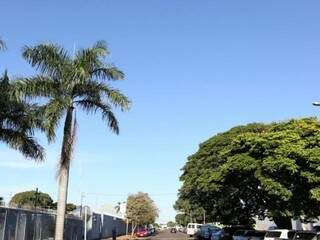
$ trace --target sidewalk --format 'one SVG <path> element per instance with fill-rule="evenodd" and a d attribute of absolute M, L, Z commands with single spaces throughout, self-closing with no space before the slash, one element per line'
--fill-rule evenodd
<path fill-rule="evenodd" d="M 138 238 L 135 237 L 131 238 L 131 235 L 122 235 L 124 236 L 119 236 L 118 235 L 117 240 L 133 240 Z M 108 238 L 105 238 L 100 240 L 112 240 L 112 237 Z M 141 239 L 143 239 L 142 237 Z"/>

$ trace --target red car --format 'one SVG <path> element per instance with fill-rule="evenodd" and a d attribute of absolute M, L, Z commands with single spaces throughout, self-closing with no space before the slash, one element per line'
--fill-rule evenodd
<path fill-rule="evenodd" d="M 139 237 L 148 237 L 149 235 L 149 231 L 146 229 L 140 229 L 136 232 L 136 236 Z"/>

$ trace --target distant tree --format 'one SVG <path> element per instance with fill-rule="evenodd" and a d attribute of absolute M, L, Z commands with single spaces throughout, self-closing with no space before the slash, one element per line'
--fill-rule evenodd
<path fill-rule="evenodd" d="M 181 178 L 183 185 L 180 190 L 179 199 L 188 201 L 192 204 L 202 206 L 213 221 L 217 221 L 226 224 L 253 224 L 255 216 L 262 218 L 267 216 L 274 220 L 279 228 L 291 228 L 291 218 L 301 218 L 306 221 L 320 216 L 320 162 L 319 158 L 320 152 L 320 123 L 315 117 L 268 124 L 252 124 L 236 127 L 224 133 L 216 135 L 200 145 L 198 152 L 190 156 L 184 168 Z"/>
<path fill-rule="evenodd" d="M 154 223 L 156 219 L 158 216 L 158 210 L 154 202 L 149 196 L 147 193 L 138 192 L 137 194 L 133 194 L 128 196 L 127 203 L 127 210 L 126 214 L 127 218 L 131 221 L 133 225 L 133 228 L 132 235 L 137 226 L 141 226 L 150 224 Z"/>
<path fill-rule="evenodd" d="M 67 203 L 66 206 L 66 213 L 69 213 L 77 209 L 77 205 L 76 205 L 72 203 Z M 57 202 L 54 202 L 52 205 L 52 209 L 56 210 L 57 208 Z"/>
<path fill-rule="evenodd" d="M 167 222 L 167 227 L 170 227 L 171 228 L 176 226 L 176 223 L 172 221 L 168 221 L 170 222 Z"/>
<path fill-rule="evenodd" d="M 52 208 L 53 202 L 52 198 L 47 193 L 32 191 L 24 191 L 26 192 L 21 192 L 14 195 L 11 199 L 9 204 L 12 206 L 35 208 L 33 207 L 45 208 L 49 209 Z"/>
<path fill-rule="evenodd" d="M 4 205 L 4 198 L 2 197 L 0 197 L 0 206 Z"/>

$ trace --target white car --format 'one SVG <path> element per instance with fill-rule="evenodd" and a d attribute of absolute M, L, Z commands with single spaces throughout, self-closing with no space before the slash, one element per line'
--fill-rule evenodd
<path fill-rule="evenodd" d="M 192 236 L 194 236 L 199 230 L 202 224 L 194 223 L 189 223 L 187 226 L 187 235 Z"/>

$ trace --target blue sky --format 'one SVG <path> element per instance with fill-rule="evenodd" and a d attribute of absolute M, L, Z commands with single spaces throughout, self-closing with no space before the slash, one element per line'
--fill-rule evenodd
<path fill-rule="evenodd" d="M 109 59 L 125 72 L 127 80 L 113 84 L 131 97 L 133 105 L 129 113 L 117 113 L 121 124 L 121 133 L 118 137 L 109 132 L 99 118 L 78 113 L 79 129 L 69 188 L 69 201 L 80 203 L 80 191 L 102 194 L 88 196 L 88 202 L 93 206 L 125 200 L 128 193 L 142 191 L 150 193 L 160 210 L 159 221 L 164 222 L 174 218 L 175 213 L 172 207 L 180 184 L 178 179 L 187 156 L 195 152 L 202 141 L 215 134 L 236 125 L 251 122 L 282 120 L 298 117 L 320 115 L 320 110 L 311 106 L 311 102 L 320 98 L 320 24 L 320 2 L 316 0 L 303 1 L 297 0 L 271 0 L 267 1 L 245 0 L 208 0 L 196 1 L 176 0 L 168 1 L 154 0 L 124 1 L 120 0 L 62 1 L 23 1 L 0 1 L 1 14 L 0 35 L 7 43 L 8 51 L 0 54 L 0 70 L 8 69 L 11 76 L 31 75 L 35 72 L 21 57 L 21 47 L 26 44 L 34 44 L 46 41 L 59 43 L 72 51 L 74 44 L 77 48 L 88 46 L 98 40 L 106 40 L 112 53 Z M 48 192 L 56 199 L 57 186 L 55 178 L 55 172 L 61 141 L 61 128 L 56 143 L 47 147 L 47 162 L 40 164 L 25 160 L 21 155 L 8 149 L 5 145 L 1 144 L 0 179 L 0 194 L 7 198 L 18 191 L 38 188 L 42 191 Z M 46 145 L 44 138 L 39 134 L 40 141 Z"/>

